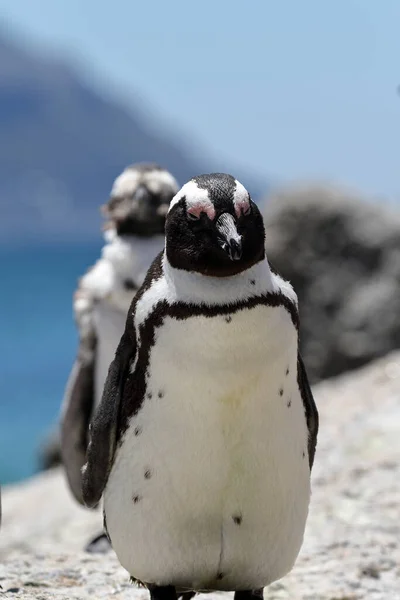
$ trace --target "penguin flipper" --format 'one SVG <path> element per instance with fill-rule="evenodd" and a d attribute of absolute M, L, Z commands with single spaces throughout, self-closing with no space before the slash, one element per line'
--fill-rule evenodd
<path fill-rule="evenodd" d="M 299 351 L 298 354 L 298 382 L 305 411 L 308 431 L 308 450 L 310 470 L 311 471 L 313 464 L 315 455 L 319 425 L 319 417 L 317 408 L 315 403 L 303 360 Z"/>
<path fill-rule="evenodd" d="M 62 460 L 70 488 L 75 498 L 79 503 L 83 504 L 81 477 L 81 470 L 85 462 L 88 439 L 88 430 L 94 404 L 94 371 L 96 340 L 93 330 L 90 335 L 81 338 L 77 356 L 70 375 L 68 381 L 64 398 L 61 419 L 61 450 Z"/>
<path fill-rule="evenodd" d="M 108 479 L 113 462 L 117 441 L 117 433 L 119 429 L 119 419 L 121 404 L 123 398 L 124 384 L 129 373 L 129 369 L 136 355 L 136 343 L 134 334 L 127 326 L 116 351 L 115 357 L 110 366 L 104 389 L 102 399 L 89 429 L 89 435 L 90 439 L 87 451 L 87 458 L 86 463 L 82 470 L 82 488 L 84 504 L 90 507 L 96 506 L 100 500 Z"/>

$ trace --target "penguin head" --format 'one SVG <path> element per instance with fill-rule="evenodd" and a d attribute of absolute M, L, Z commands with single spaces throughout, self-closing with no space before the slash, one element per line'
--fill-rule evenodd
<path fill-rule="evenodd" d="M 173 267 L 216 277 L 232 276 L 247 269 L 264 258 L 265 254 L 264 246 L 265 234 L 263 219 L 258 208 L 243 185 L 231 175 L 219 173 L 196 176 L 183 186 L 171 202 L 166 221 L 166 253 L 168 261 Z"/>
<path fill-rule="evenodd" d="M 107 219 L 106 228 L 114 228 L 118 235 L 150 236 L 164 233 L 165 219 L 168 209 L 171 200 L 178 190 L 178 185 L 174 177 L 165 169 L 155 164 L 145 163 L 139 163 L 128 167 L 118 176 L 113 185 L 109 201 L 102 208 L 103 212 Z"/>

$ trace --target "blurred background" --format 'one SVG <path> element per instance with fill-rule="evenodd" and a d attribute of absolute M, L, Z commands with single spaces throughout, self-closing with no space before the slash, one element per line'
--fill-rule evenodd
<path fill-rule="evenodd" d="M 17 0 L 0 0 L 0 251 L 2 274 L 0 304 L 0 482 L 6 483 L 23 479 L 40 468 L 39 448 L 57 421 L 61 399 L 77 346 L 72 313 L 72 295 L 80 275 L 96 260 L 102 247 L 100 205 L 107 200 L 113 181 L 126 165 L 136 161 L 156 161 L 170 170 L 181 183 L 201 172 L 226 170 L 240 179 L 262 206 L 268 223 L 267 247 L 273 263 L 291 280 L 299 293 L 302 323 L 302 349 L 312 382 L 358 367 L 400 345 L 400 216 L 400 100 L 399 96 L 400 4 L 397 0 L 338 0 L 328 3 L 315 0 L 245 3 L 204 0 L 199 5 L 179 0 L 165 2 Z"/>

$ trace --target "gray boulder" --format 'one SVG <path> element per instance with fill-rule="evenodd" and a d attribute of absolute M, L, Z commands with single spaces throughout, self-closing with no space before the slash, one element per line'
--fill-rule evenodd
<path fill-rule="evenodd" d="M 283 276 L 291 281 L 299 297 L 301 325 L 301 348 L 311 380 L 316 381 L 356 368 L 400 346 L 400 212 L 396 212 L 387 205 L 362 200 L 343 189 L 325 186 L 304 186 L 283 190 L 275 194 L 269 201 L 264 212 L 267 226 L 266 246 L 270 261 Z"/>

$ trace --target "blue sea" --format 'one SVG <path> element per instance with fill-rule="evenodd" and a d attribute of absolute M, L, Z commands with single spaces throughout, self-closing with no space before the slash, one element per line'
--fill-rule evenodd
<path fill-rule="evenodd" d="M 2 484 L 20 480 L 33 474 L 38 468 L 38 447 L 51 428 L 56 424 L 66 381 L 75 355 L 77 340 L 72 311 L 72 296 L 78 279 L 99 256 L 101 244 L 100 239 L 98 243 L 12 249 L 0 248 L 1 273 L 0 312 L 0 480 Z"/>

